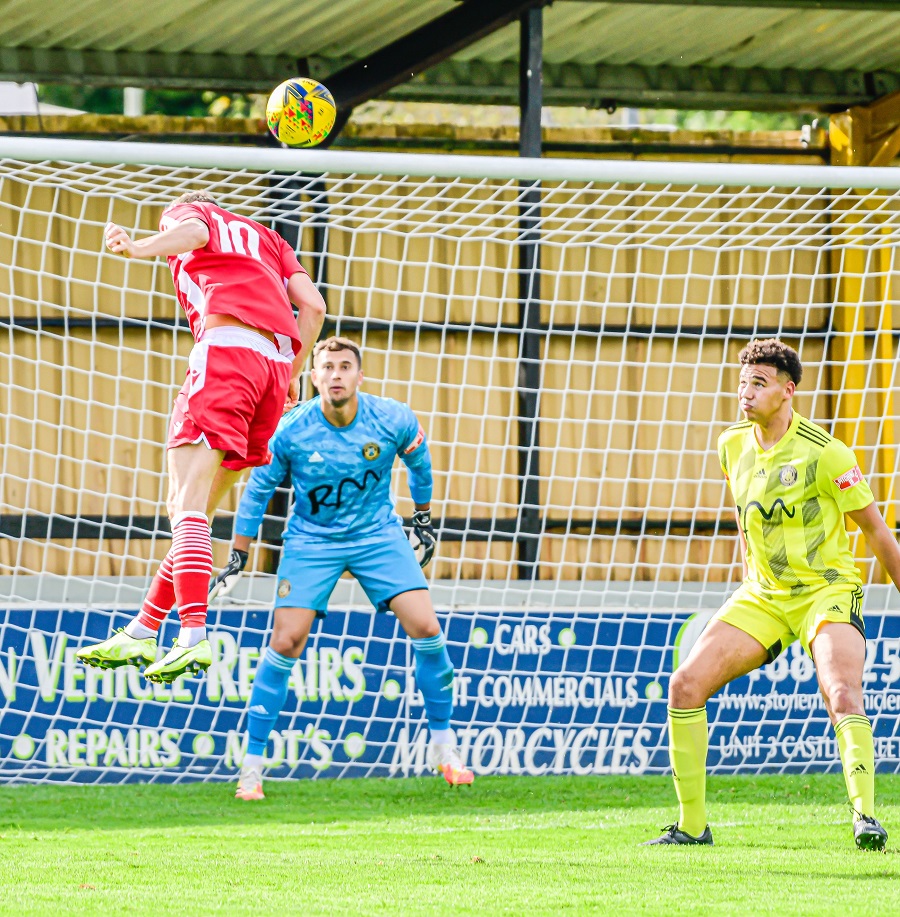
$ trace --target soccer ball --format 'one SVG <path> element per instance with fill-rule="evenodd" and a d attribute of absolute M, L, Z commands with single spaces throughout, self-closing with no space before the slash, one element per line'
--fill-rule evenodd
<path fill-rule="evenodd" d="M 334 99 L 326 87 L 311 78 L 299 77 L 286 80 L 272 92 L 267 103 L 266 118 L 269 129 L 278 140 L 290 147 L 310 147 L 321 143 L 329 134 L 335 124 L 336 110 Z"/>

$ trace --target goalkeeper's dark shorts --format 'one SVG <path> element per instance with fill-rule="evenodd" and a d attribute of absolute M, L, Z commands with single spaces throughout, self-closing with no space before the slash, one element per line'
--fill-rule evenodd
<path fill-rule="evenodd" d="M 717 613 L 712 620 L 720 620 L 738 628 L 753 637 L 767 649 L 770 661 L 775 659 L 786 647 L 799 638 L 806 652 L 810 654 L 810 645 L 823 624 L 830 622 L 852 624 L 865 638 L 865 627 L 862 615 L 862 588 L 858 581 L 829 585 L 798 596 L 773 592 L 754 582 L 745 581 Z"/>

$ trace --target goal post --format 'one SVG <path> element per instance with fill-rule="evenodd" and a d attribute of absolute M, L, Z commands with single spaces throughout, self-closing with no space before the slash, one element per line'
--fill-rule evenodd
<path fill-rule="evenodd" d="M 367 391 L 409 402 L 428 432 L 435 468 L 435 515 L 440 547 L 427 571 L 458 668 L 456 724 L 481 772 L 653 771 L 666 768 L 664 729 L 666 678 L 702 622 L 741 578 L 735 524 L 715 452 L 717 434 L 737 417 L 735 355 L 751 337 L 779 335 L 798 349 L 805 368 L 798 409 L 851 444 L 892 527 L 897 478 L 895 260 L 899 170 L 726 163 L 529 159 L 2 138 L 0 142 L 0 604 L 0 690 L 8 702 L 0 720 L 0 776 L 16 779 L 183 779 L 224 776 L 240 755 L 239 725 L 268 623 L 287 494 L 273 500 L 236 599 L 211 609 L 216 661 L 212 677 L 157 696 L 136 676 L 87 673 L 74 661 L 74 647 L 125 622 L 168 547 L 163 444 L 172 399 L 183 379 L 191 340 L 164 261 L 133 263 L 103 249 L 103 229 L 110 219 L 141 235 L 155 231 L 163 206 L 186 188 L 208 190 L 226 207 L 273 226 L 290 241 L 328 302 L 327 329 L 360 341 Z M 272 747 L 274 774 L 414 773 L 421 769 L 422 713 L 412 682 L 408 646 L 392 619 L 374 618 L 356 585 L 341 581 L 331 614 L 296 672 L 291 702 Z M 721 756 L 713 768 L 787 769 L 829 766 L 826 723 L 801 656 L 792 651 L 719 707 Z M 875 733 L 900 762 L 890 704 L 900 667 L 893 594 L 857 539 L 872 624 L 867 689 L 880 689 Z M 213 523 L 215 563 L 225 562 L 238 492 Z M 401 467 L 393 480 L 401 515 L 412 515 Z M 523 278 L 522 264 L 537 264 L 538 284 Z M 527 245 L 539 246 L 540 259 L 522 257 Z M 539 207 L 522 216 L 537 191 Z"/>

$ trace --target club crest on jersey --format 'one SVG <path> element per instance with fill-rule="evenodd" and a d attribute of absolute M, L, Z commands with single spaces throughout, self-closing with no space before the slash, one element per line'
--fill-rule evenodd
<path fill-rule="evenodd" d="M 837 478 L 833 480 L 834 484 L 838 486 L 839 490 L 843 491 L 849 489 L 863 481 L 863 477 L 858 466 L 855 466 Z"/>
<path fill-rule="evenodd" d="M 285 598 L 291 593 L 291 582 L 287 579 L 281 579 L 278 584 L 277 591 L 278 598 Z"/>
<path fill-rule="evenodd" d="M 783 486 L 790 486 L 796 482 L 798 477 L 798 470 L 792 465 L 788 464 L 781 467 L 779 471 L 779 480 Z"/>
<path fill-rule="evenodd" d="M 377 459 L 380 454 L 380 448 L 379 444 L 372 442 L 365 444 L 362 448 L 362 454 L 365 459 L 371 461 Z"/>

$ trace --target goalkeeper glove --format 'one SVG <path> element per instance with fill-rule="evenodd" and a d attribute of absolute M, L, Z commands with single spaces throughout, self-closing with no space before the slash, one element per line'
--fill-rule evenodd
<path fill-rule="evenodd" d="M 431 560 L 435 552 L 436 542 L 431 519 L 431 514 L 430 510 L 416 510 L 412 517 L 412 529 L 408 536 L 419 566 L 424 568 Z"/>
<path fill-rule="evenodd" d="M 248 560 L 248 552 L 232 548 L 227 564 L 211 582 L 209 587 L 208 600 L 211 601 L 217 598 L 221 598 L 229 594 L 238 580 Z"/>

